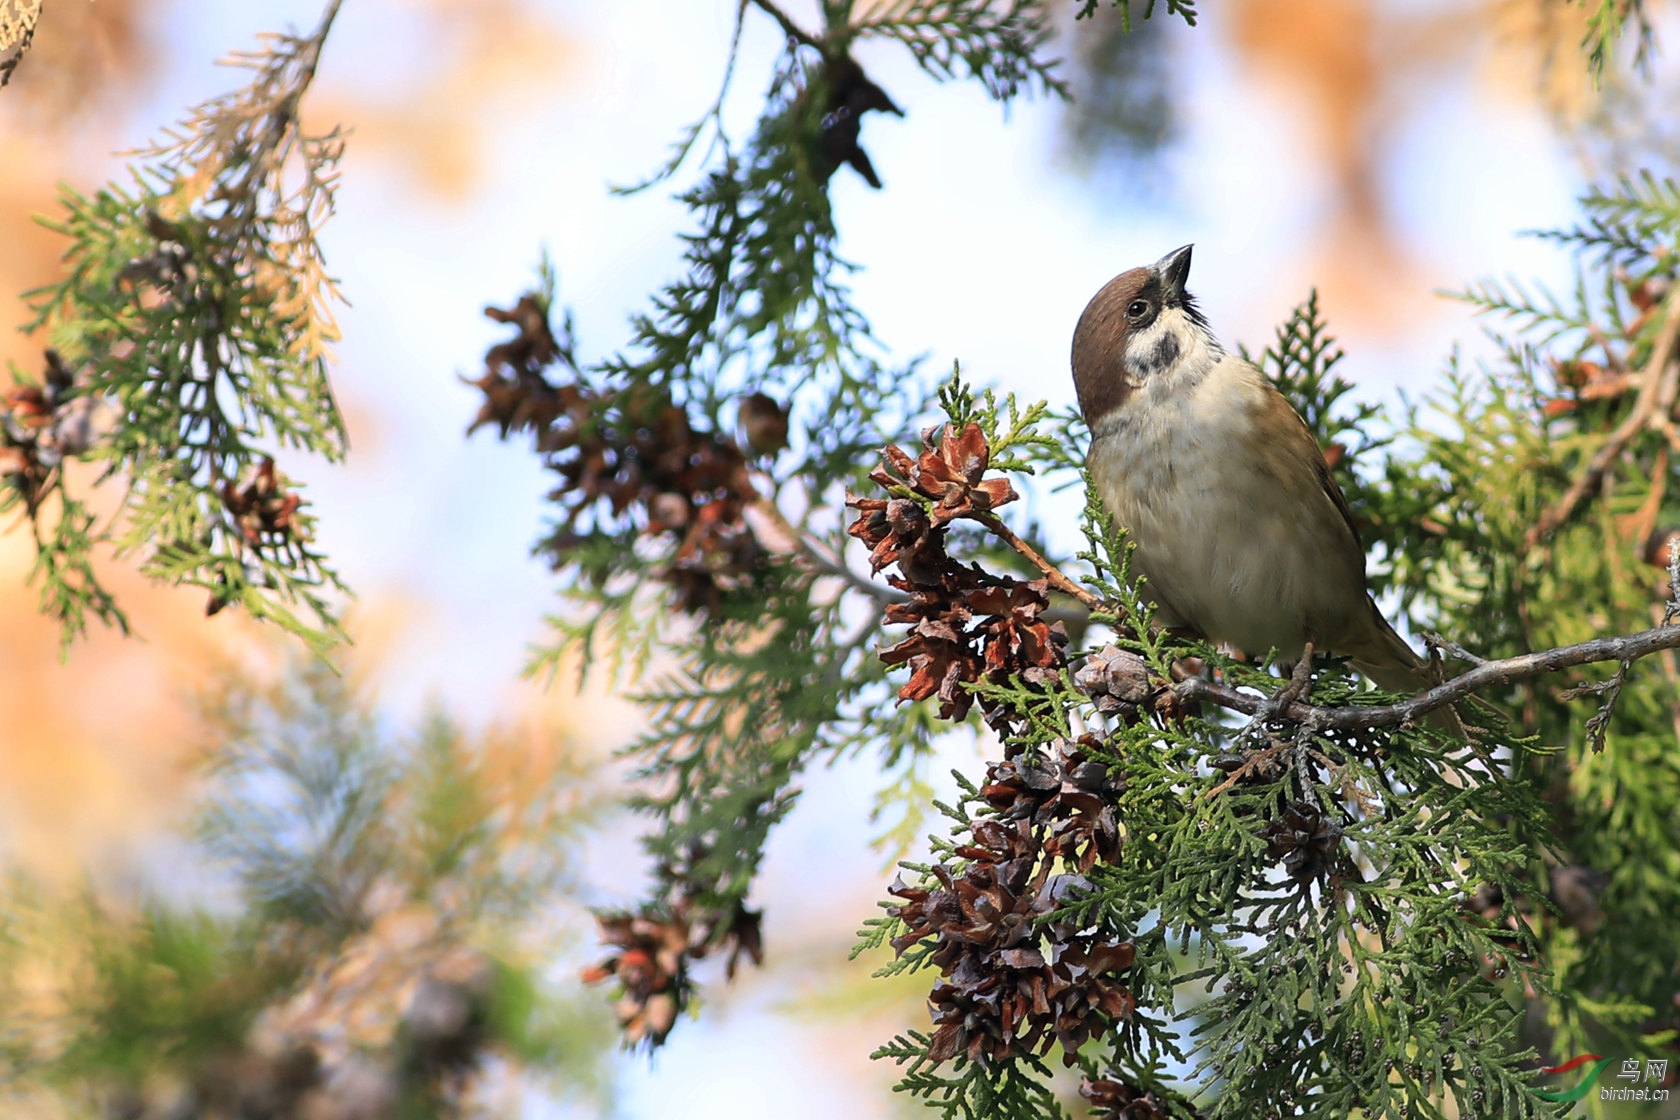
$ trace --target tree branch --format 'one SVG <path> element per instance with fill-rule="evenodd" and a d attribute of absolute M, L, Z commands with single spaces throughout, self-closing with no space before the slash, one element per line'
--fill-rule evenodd
<path fill-rule="evenodd" d="M 1415 721 L 1424 715 L 1457 702 L 1485 688 L 1524 680 L 1583 664 L 1614 661 L 1631 662 L 1660 651 L 1680 648 L 1680 625 L 1668 625 L 1624 636 L 1600 639 L 1494 661 L 1486 661 L 1455 678 L 1407 700 L 1385 705 L 1324 708 L 1296 701 L 1277 708 L 1275 714 L 1298 722 L 1311 718 L 1323 729 L 1368 729 Z M 1249 715 L 1259 714 L 1270 703 L 1269 699 L 1202 678 L 1190 678 L 1171 687 L 1182 701 L 1205 701 Z"/>
<path fill-rule="evenodd" d="M 841 578 L 854 590 L 861 592 L 884 604 L 907 601 L 908 596 L 893 588 L 874 582 L 850 568 L 841 557 L 832 555 L 810 534 L 792 523 L 774 501 L 761 496 L 749 505 L 750 509 L 770 522 L 786 541 L 761 541 L 774 551 L 795 552 L 819 573 Z"/>
<path fill-rule="evenodd" d="M 1680 625 L 1669 625 L 1678 608 L 1672 607 L 1658 627 L 1631 635 L 1599 639 L 1495 661 L 1483 660 L 1445 639 L 1429 635 L 1431 645 L 1475 664 L 1472 670 L 1407 700 L 1387 705 L 1324 708 L 1300 701 L 1301 684 L 1294 682 L 1272 697 L 1262 697 L 1196 676 L 1172 685 L 1172 691 L 1184 702 L 1205 701 L 1249 715 L 1281 716 L 1299 722 L 1310 719 L 1323 729 L 1363 729 L 1406 723 L 1453 704 L 1485 688 L 1527 679 L 1583 664 L 1620 661 L 1619 676 L 1624 677 L 1633 661 L 1655 653 L 1680 648 Z M 1031 545 L 1011 530 L 995 513 L 972 508 L 962 515 L 983 525 L 1036 567 L 1054 588 L 1070 595 L 1092 612 L 1112 607 L 1065 575 Z M 1667 363 L 1680 330 L 1680 302 L 1678 298 L 1670 307 L 1651 370 L 1659 369 L 1657 358 Z M 1653 399 L 1671 405 L 1676 393 L 1668 387 Z M 1312 652 L 1309 644 L 1302 664 L 1308 663 Z M 1671 564 L 1680 576 L 1679 555 Z M 1680 373 L 1680 362 L 1675 362 L 1669 373 Z M 1674 590 L 1676 602 L 1680 604 L 1680 590 Z"/>
<path fill-rule="evenodd" d="M 1090 611 L 1102 610 L 1105 606 L 1103 600 L 1069 578 L 1027 542 L 1012 531 L 994 512 L 971 509 L 964 516 L 983 525 L 1026 559 L 1042 573 L 1052 587 L 1075 598 Z"/>
<path fill-rule="evenodd" d="M 800 28 L 770 0 L 750 0 L 753 4 L 771 16 L 782 28 L 788 38 L 822 53 L 826 56 L 828 53 L 823 42 Z"/>
<path fill-rule="evenodd" d="M 301 87 L 307 87 L 314 78 L 322 48 L 342 5 L 343 0 L 329 0 L 321 21 L 309 41 L 311 45 L 307 58 L 301 69 L 303 76 Z"/>
<path fill-rule="evenodd" d="M 1550 536 L 1567 521 L 1579 505 L 1600 483 L 1607 471 L 1639 431 L 1648 427 L 1661 431 L 1669 420 L 1668 411 L 1673 405 L 1680 376 L 1680 360 L 1675 360 L 1675 347 L 1680 334 L 1680 289 L 1669 294 L 1663 320 L 1659 328 L 1652 354 L 1642 375 L 1639 395 L 1628 414 L 1593 456 L 1587 467 L 1553 505 L 1545 510 L 1526 536 L 1527 544 L 1531 549 Z"/>

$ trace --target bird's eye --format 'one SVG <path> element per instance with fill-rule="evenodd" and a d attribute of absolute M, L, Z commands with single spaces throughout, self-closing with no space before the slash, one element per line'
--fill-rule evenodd
<path fill-rule="evenodd" d="M 1148 313 L 1150 306 L 1148 302 L 1142 299 L 1138 299 L 1131 302 L 1126 309 L 1126 314 L 1128 318 L 1134 319 L 1141 319 Z"/>

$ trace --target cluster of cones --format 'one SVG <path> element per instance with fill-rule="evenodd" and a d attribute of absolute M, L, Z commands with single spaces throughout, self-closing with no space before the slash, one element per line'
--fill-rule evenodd
<path fill-rule="evenodd" d="M 558 568 L 581 558 L 580 547 L 592 529 L 619 532 L 633 527 L 634 534 L 663 546 L 667 554 L 663 573 L 679 608 L 692 614 L 715 608 L 728 596 L 758 587 L 772 557 L 746 520 L 746 511 L 758 498 L 749 477 L 749 463 L 756 457 L 773 455 L 787 446 L 788 420 L 784 409 L 766 394 L 754 393 L 740 404 L 742 440 L 697 428 L 665 389 L 643 382 L 615 388 L 591 386 L 579 376 L 569 341 L 555 338 L 546 310 L 529 294 L 510 309 L 487 308 L 489 318 L 517 327 L 518 335 L 489 349 L 483 376 L 470 381 L 485 397 L 468 433 L 493 424 L 503 437 L 528 430 L 560 482 L 550 495 L 559 509 L 556 528 L 541 546 Z M 612 571 L 599 567 L 585 573 L 602 582 Z M 558 383 L 549 379 L 551 368 L 568 375 Z"/>
<path fill-rule="evenodd" d="M 688 898 L 680 896 L 671 904 L 628 913 L 597 914 L 602 943 L 610 947 L 611 956 L 581 973 L 586 983 L 615 980 L 620 994 L 614 1008 L 625 1039 L 631 1046 L 645 1043 L 654 1048 L 662 1043 L 694 995 L 690 964 L 721 951 L 727 954 L 727 975 L 733 976 L 741 956 L 762 963 L 762 914 L 738 903 L 724 914 L 705 913 Z"/>
<path fill-rule="evenodd" d="M 924 433 L 924 446 L 917 457 L 891 446 L 870 478 L 891 495 L 886 498 L 850 496 L 846 503 L 860 514 L 847 531 L 868 546 L 873 571 L 896 565 L 885 581 L 908 597 L 887 607 L 886 622 L 911 627 L 904 639 L 881 655 L 888 666 L 908 665 L 911 675 L 896 693 L 901 700 L 938 699 L 941 718 L 962 720 L 979 697 L 983 715 L 999 731 L 1014 719 L 1009 707 L 971 689 L 977 682 L 1043 684 L 1055 680 L 1066 662 L 1067 635 L 1063 623 L 1044 620 L 1049 601 L 1046 581 L 997 576 L 953 559 L 945 549 L 950 523 L 977 513 L 987 513 L 1018 497 L 1005 478 L 983 478 L 990 458 L 986 440 L 977 423 L 960 428 L 950 424 Z"/>

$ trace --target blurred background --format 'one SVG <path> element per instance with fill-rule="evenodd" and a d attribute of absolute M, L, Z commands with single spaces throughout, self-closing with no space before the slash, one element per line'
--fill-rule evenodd
<path fill-rule="evenodd" d="M 1005 113 L 971 85 L 937 85 L 884 44 L 858 56 L 907 116 L 869 118 L 862 137 L 885 189 L 842 171 L 832 184 L 842 253 L 857 263 L 856 300 L 895 355 L 925 354 L 930 377 L 959 359 L 974 380 L 1061 403 L 1072 399 L 1066 352 L 1073 324 L 1089 296 L 1113 274 L 1195 242 L 1192 286 L 1223 340 L 1259 347 L 1314 286 L 1365 399 L 1427 396 L 1455 346 L 1474 358 L 1481 333 L 1464 306 L 1438 294 L 1491 274 L 1569 283 L 1566 258 L 1520 232 L 1571 223 L 1583 187 L 1641 167 L 1671 174 L 1680 150 L 1680 73 L 1659 51 L 1678 34 L 1671 8 L 1656 7 L 1658 50 L 1643 77 L 1613 66 L 1595 92 L 1579 59 L 1583 9 L 1555 0 L 1230 0 L 1205 5 L 1197 28 L 1158 18 L 1127 38 L 1108 7 L 1075 27 L 1070 8 L 1059 40 L 1076 103 L 1022 102 Z M 626 321 L 677 268 L 684 210 L 657 191 L 620 199 L 608 187 L 642 179 L 717 92 L 736 7 L 731 0 L 349 0 L 340 15 L 304 112 L 314 128 L 350 128 L 338 212 L 323 241 L 346 296 L 335 381 L 352 436 L 349 464 L 286 463 L 320 516 L 320 542 L 357 592 L 343 664 L 377 734 L 405 736 L 441 710 L 516 767 L 560 752 L 584 799 L 600 805 L 623 777 L 610 755 L 635 732 L 633 709 L 597 688 L 539 687 L 520 672 L 554 602 L 552 574 L 529 551 L 543 520 L 544 473 L 525 446 L 463 435 L 479 396 L 459 380 L 502 333 L 480 313 L 529 287 L 545 248 L 560 271 L 560 300 L 576 312 L 580 358 L 603 358 L 627 337 Z M 199 593 L 155 591 L 113 564 L 110 574 L 142 637 L 96 633 L 60 660 L 56 628 L 37 616 L 28 535 L 11 526 L 0 540 L 0 859 L 33 882 L 215 902 L 215 876 L 198 873 L 178 830 L 205 779 L 189 764 L 206 736 L 204 686 L 231 666 L 271 678 L 287 660 L 278 641 L 228 612 L 207 620 Z M 892 1072 L 869 1063 L 871 1047 L 926 1018 L 915 986 L 864 983 L 872 964 L 845 960 L 852 934 L 891 879 L 869 811 L 876 781 L 865 760 L 822 774 L 776 839 L 754 903 L 765 910 L 766 967 L 706 983 L 704 1011 L 653 1058 L 604 1052 L 597 1082 L 503 1080 L 526 1116 L 893 1115 Z M 27 315 L 17 294 L 54 276 L 60 239 L 31 219 L 54 211 L 56 182 L 88 189 L 124 173 L 122 155 L 241 78 L 214 61 L 270 29 L 314 27 L 318 3 L 57 0 L 45 6 L 33 47 L 0 101 L 0 357 L 35 369 L 40 352 L 14 330 Z M 585 908 L 635 899 L 641 873 L 631 819 L 597 811 L 570 852 L 563 898 L 543 910 L 539 966 L 563 991 L 596 952 Z M 749 128 L 782 41 L 772 21 L 750 10 L 726 121 Z M 611 1042 L 604 994 L 583 990 L 575 1032 Z M 815 0 L 787 0 L 794 20 L 816 26 Z M 965 740 L 947 748 L 954 764 L 983 749 Z"/>

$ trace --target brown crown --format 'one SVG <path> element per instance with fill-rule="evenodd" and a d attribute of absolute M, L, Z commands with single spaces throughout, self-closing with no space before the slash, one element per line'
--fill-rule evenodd
<path fill-rule="evenodd" d="M 1121 273 L 1101 288 L 1086 306 L 1074 331 L 1071 356 L 1074 381 L 1081 409 L 1088 424 L 1093 424 L 1122 405 L 1131 390 L 1124 371 L 1123 359 L 1130 329 L 1123 311 L 1131 301 L 1161 284 L 1153 269 L 1140 267 Z"/>

